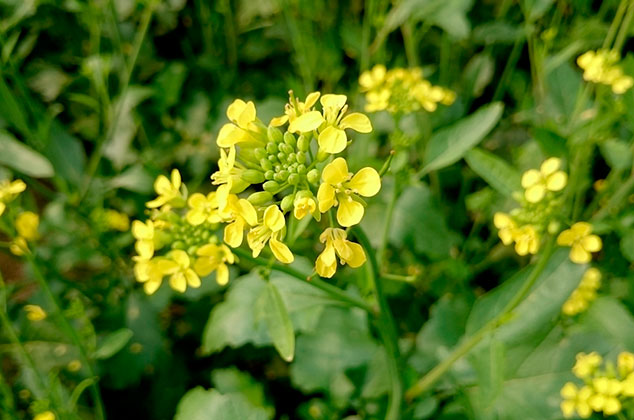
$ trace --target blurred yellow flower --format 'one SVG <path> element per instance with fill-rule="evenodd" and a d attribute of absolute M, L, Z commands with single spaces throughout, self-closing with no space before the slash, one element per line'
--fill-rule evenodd
<path fill-rule="evenodd" d="M 601 356 L 596 352 L 592 352 L 588 354 L 584 353 L 577 354 L 576 358 L 576 362 L 572 370 L 577 377 L 581 379 L 586 379 L 590 377 L 601 364 L 603 360 Z"/>
<path fill-rule="evenodd" d="M 565 384 L 560 393 L 564 400 L 561 403 L 560 407 L 564 417 L 569 418 L 574 416 L 575 412 L 582 418 L 588 418 L 592 415 L 592 410 L 588 402 L 593 393 L 592 389 L 588 386 L 583 386 L 580 390 L 572 381 Z"/>
<path fill-rule="evenodd" d="M 525 225 L 515 230 L 514 234 L 515 246 L 515 250 L 519 256 L 523 256 L 530 254 L 535 254 L 539 251 L 540 239 L 539 235 L 533 226 L 529 225 Z"/>
<path fill-rule="evenodd" d="M 347 240 L 347 235 L 344 230 L 337 228 L 327 228 L 320 236 L 320 242 L 325 243 L 325 248 L 317 258 L 315 266 L 316 272 L 322 277 L 330 278 L 335 274 L 337 267 L 337 255 L 342 264 L 348 264 L 351 268 L 356 268 L 364 264 L 366 260 L 366 256 L 362 247 L 358 244 Z"/>
<path fill-rule="evenodd" d="M 577 222 L 568 229 L 560 233 L 557 239 L 557 243 L 562 246 L 571 246 L 570 257 L 571 261 L 580 264 L 589 263 L 592 257 L 591 253 L 600 251 L 602 248 L 602 242 L 599 236 L 591 234 L 592 230 L 592 226 L 586 222 Z"/>
<path fill-rule="evenodd" d="M 515 233 L 517 229 L 517 225 L 509 215 L 501 212 L 496 212 L 493 220 L 495 227 L 499 230 L 498 235 L 504 245 L 509 245 L 513 242 L 515 237 Z"/>
<path fill-rule="evenodd" d="M 27 314 L 26 315 L 27 319 L 31 321 L 39 321 L 44 320 L 47 316 L 46 312 L 39 306 L 37 305 L 25 305 L 24 308 Z"/>
<path fill-rule="evenodd" d="M 14 255 L 18 256 L 22 256 L 30 252 L 27 242 L 23 237 L 16 237 L 11 243 L 9 249 Z"/>
<path fill-rule="evenodd" d="M 7 179 L 0 181 L 0 216 L 3 214 L 6 208 L 6 204 L 14 199 L 22 192 L 26 189 L 26 185 L 23 181 L 18 179 L 13 181 L 10 181 Z"/>
<path fill-rule="evenodd" d="M 33 212 L 27 211 L 19 214 L 16 219 L 15 224 L 16 230 L 19 236 L 27 240 L 33 240 L 38 238 L 39 216 Z"/>
<path fill-rule="evenodd" d="M 187 286 L 197 288 L 201 286 L 201 281 L 199 277 L 191 267 L 191 260 L 188 254 L 182 250 L 175 249 L 169 252 L 166 256 L 166 258 L 175 264 L 164 270 L 165 275 L 170 275 L 169 284 L 171 288 L 179 292 L 185 292 Z"/>
<path fill-rule="evenodd" d="M 600 377 L 592 379 L 592 384 L 595 394 L 589 398 L 588 402 L 593 411 L 602 412 L 606 415 L 613 415 L 619 412 L 622 407 L 621 403 L 617 397 L 622 392 L 622 384 L 618 379 L 605 377 Z"/>
<path fill-rule="evenodd" d="M 135 219 L 132 224 L 132 233 L 136 240 L 135 248 L 139 256 L 143 259 L 148 259 L 152 257 L 154 253 L 154 238 L 155 230 L 153 221 L 149 220 L 145 223 Z"/>
<path fill-rule="evenodd" d="M 130 221 L 128 215 L 125 214 L 112 209 L 107 209 L 104 214 L 106 223 L 108 228 L 119 231 L 124 232 L 128 231 L 130 228 Z"/>
<path fill-rule="evenodd" d="M 33 417 L 33 420 L 55 420 L 56 418 L 55 414 L 51 411 L 45 411 L 41 413 L 40 413 Z"/>
<path fill-rule="evenodd" d="M 622 377 L 626 377 L 631 374 L 634 370 L 634 354 L 630 352 L 621 352 L 617 358 L 617 366 L 619 373 Z"/>
<path fill-rule="evenodd" d="M 171 179 L 169 179 L 163 175 L 158 176 L 154 184 L 155 191 L 158 195 L 158 197 L 146 203 L 147 208 L 157 208 L 169 204 L 175 207 L 182 207 L 185 203 L 183 195 L 181 193 L 181 185 L 182 185 L 180 172 L 176 169 L 173 169 L 171 173 Z"/>
<path fill-rule="evenodd" d="M 207 244 L 198 249 L 196 253 L 198 257 L 194 264 L 194 269 L 199 276 L 206 276 L 216 270 L 216 280 L 219 285 L 226 285 L 229 280 L 229 270 L 227 264 L 232 264 L 235 262 L 235 258 L 230 249 L 225 244 Z"/>
<path fill-rule="evenodd" d="M 165 258 L 157 257 L 158 258 L 145 259 L 138 257 L 133 257 L 135 264 L 134 268 L 135 278 L 141 283 L 143 283 L 145 293 L 149 295 L 153 294 L 161 286 L 163 278 L 166 275 L 173 272 L 176 267 L 174 262 Z"/>
<path fill-rule="evenodd" d="M 377 171 L 370 167 L 363 168 L 353 175 L 349 173 L 347 163 L 344 158 L 339 157 L 327 165 L 322 172 L 322 182 L 318 190 L 317 196 L 320 212 L 324 213 L 334 206 L 338 206 L 337 219 L 341 226 L 348 227 L 359 223 L 364 215 L 364 207 L 356 195 L 371 197 L 377 194 L 381 187 L 381 180 Z"/>
<path fill-rule="evenodd" d="M 265 210 L 262 219 L 257 226 L 253 227 L 247 235 L 247 242 L 252 251 L 253 257 L 257 257 L 267 243 L 273 254 L 280 262 L 288 264 L 294 261 L 294 257 L 287 245 L 283 243 L 280 239 L 285 228 L 285 220 L 284 215 L 277 205 L 270 205 Z"/>
<path fill-rule="evenodd" d="M 583 77 L 586 81 L 610 85 L 614 94 L 623 94 L 634 85 L 634 78 L 624 74 L 622 68 L 617 63 L 619 59 L 618 51 L 601 49 L 596 51 L 588 51 L 577 58 L 577 64 L 584 70 Z"/>
<path fill-rule="evenodd" d="M 216 195 L 216 192 L 211 192 L 206 196 L 200 193 L 195 193 L 190 196 L 188 200 L 188 205 L 190 209 L 186 214 L 186 220 L 192 225 L 196 226 L 205 222 L 214 223 L 219 223 L 222 219 L 218 211 L 219 205 Z"/>
<path fill-rule="evenodd" d="M 547 191 L 552 191 L 554 192 L 562 190 L 567 184 L 567 174 L 559 169 L 561 165 L 561 160 L 557 158 L 550 158 L 542 163 L 540 170 L 530 169 L 523 174 L 521 181 L 521 185 L 525 190 L 524 194 L 527 201 L 531 203 L 537 203 L 543 199 Z"/>
<path fill-rule="evenodd" d="M 588 308 L 590 302 L 596 298 L 596 290 L 601 286 L 601 274 L 599 270 L 593 267 L 591 267 L 585 272 L 579 285 L 574 291 L 562 307 L 562 312 L 569 316 L 573 316 L 584 311 Z"/>

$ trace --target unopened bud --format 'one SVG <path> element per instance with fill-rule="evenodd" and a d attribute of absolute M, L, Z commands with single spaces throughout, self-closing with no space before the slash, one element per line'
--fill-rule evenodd
<path fill-rule="evenodd" d="M 317 169 L 313 169 L 308 172 L 307 177 L 308 180 L 311 184 L 316 185 L 319 183 L 320 177 L 320 173 Z"/>
<path fill-rule="evenodd" d="M 278 182 L 274 181 L 268 181 L 263 184 L 263 189 L 266 191 L 273 193 L 277 191 L 279 189 L 280 185 Z"/>
<path fill-rule="evenodd" d="M 296 173 L 291 173 L 288 178 L 288 183 L 291 185 L 297 185 L 301 180 L 301 176 Z"/>
<path fill-rule="evenodd" d="M 269 155 L 272 155 L 278 152 L 278 148 L 276 144 L 272 142 L 268 142 L 266 146 L 266 150 Z"/>
<path fill-rule="evenodd" d="M 267 130 L 267 137 L 269 141 L 276 143 L 280 143 L 284 139 L 284 135 L 282 133 L 278 128 L 271 126 L 269 126 Z"/>
<path fill-rule="evenodd" d="M 306 136 L 302 135 L 300 135 L 298 140 L 297 143 L 297 149 L 303 152 L 309 151 L 308 150 L 310 146 L 310 141 Z"/>
<path fill-rule="evenodd" d="M 281 208 L 284 212 L 288 211 L 293 207 L 294 199 L 294 195 L 292 194 L 283 198 L 281 202 Z"/>
<path fill-rule="evenodd" d="M 250 184 L 258 184 L 264 182 L 265 178 L 263 173 L 261 171 L 254 169 L 247 169 L 242 172 L 241 177 L 242 180 Z"/>
<path fill-rule="evenodd" d="M 247 199 L 250 203 L 257 206 L 266 204 L 267 203 L 271 201 L 273 197 L 271 193 L 272 192 L 264 191 L 260 191 L 262 192 L 257 192 L 250 195 Z M 271 182 L 275 182 L 273 181 L 268 181 Z"/>

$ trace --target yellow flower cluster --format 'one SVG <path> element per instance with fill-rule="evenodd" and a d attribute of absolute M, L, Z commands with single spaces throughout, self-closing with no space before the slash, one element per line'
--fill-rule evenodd
<path fill-rule="evenodd" d="M 619 55 L 617 51 L 603 49 L 595 51 L 588 51 L 577 58 L 577 64 L 584 70 L 583 77 L 586 81 L 603 84 L 611 86 L 612 90 L 615 94 L 622 94 L 634 85 L 634 78 L 624 74 L 622 68 L 617 64 L 619 60 Z"/>
<path fill-rule="evenodd" d="M 576 414 L 582 418 L 589 418 L 593 412 L 602 413 L 607 416 L 616 415 L 621 411 L 625 402 L 631 402 L 634 395 L 634 354 L 627 352 L 623 352 L 618 355 L 616 368 L 612 362 L 603 363 L 602 357 L 596 351 L 588 354 L 582 353 L 577 355 L 573 371 L 574 375 L 585 382 L 581 387 L 572 382 L 567 382 L 561 390 L 562 401 L 560 406 L 564 417 L 569 418 Z"/>
<path fill-rule="evenodd" d="M 592 225 L 586 222 L 577 222 L 568 229 L 560 233 L 557 239 L 557 243 L 562 246 L 571 246 L 569 257 L 574 263 L 581 264 L 585 264 L 591 261 L 592 257 L 592 252 L 599 252 L 602 248 L 602 241 L 599 236 L 592 234 Z"/>
<path fill-rule="evenodd" d="M 39 215 L 29 211 L 25 211 L 17 214 L 12 222 L 15 229 L 15 236 L 10 245 L 9 249 L 14 255 L 21 256 L 29 252 L 28 241 L 32 241 L 38 239 Z M 0 216 L 2 216 L 7 208 L 7 204 L 15 199 L 26 189 L 26 185 L 23 181 L 18 179 L 13 181 L 7 180 L 0 181 Z M 13 218 L 15 216 L 10 212 L 9 217 Z"/>
<path fill-rule="evenodd" d="M 290 100 L 283 115 L 275 118 L 266 126 L 258 117 L 254 103 L 237 99 L 226 109 L 229 122 L 221 128 L 217 138 L 220 154 L 217 171 L 210 176 L 216 190 L 207 194 L 195 193 L 189 196 L 178 171 L 174 170 L 170 178 L 160 175 L 154 185 L 158 197 L 146 204 L 152 215 L 147 222 L 136 221 L 132 222 L 132 233 L 136 239 L 135 274 L 147 293 L 154 293 L 167 275 L 171 287 L 178 291 L 200 286 L 200 277 L 216 271 L 218 284 L 228 283 L 228 265 L 236 261 L 231 249 L 242 246 L 246 231 L 246 242 L 255 258 L 267 247 L 278 261 L 288 264 L 294 261 L 293 253 L 285 242 L 289 229 L 294 234 L 298 224 L 294 222 L 309 217 L 319 222 L 323 213 L 328 213 L 331 227 L 324 230 L 319 240 L 326 245 L 316 262 L 316 273 L 329 278 L 336 272 L 338 255 L 340 263 L 356 267 L 365 263 L 366 257 L 360 245 L 347 240 L 346 231 L 335 226 L 349 227 L 358 224 L 363 217 L 365 203 L 362 198 L 376 195 L 382 185 L 377 170 L 368 167 L 350 174 L 345 158 L 332 156 L 343 151 L 349 143 L 347 129 L 368 134 L 372 129 L 369 119 L 361 113 L 348 113 L 347 96 L 312 92 L 302 103 L 290 93 Z M 218 237 L 217 231 L 224 225 L 222 242 Z M 237 196 L 250 188 L 249 195 L 244 198 Z M 330 213 L 333 208 L 337 209 L 336 222 Z M 318 101 L 321 105 L 321 111 L 314 109 Z"/>
<path fill-rule="evenodd" d="M 596 299 L 598 289 L 601 285 L 601 274 L 599 270 L 593 267 L 586 270 L 578 287 L 574 291 L 562 307 L 562 312 L 566 315 L 573 316 L 585 311 L 591 302 Z"/>
<path fill-rule="evenodd" d="M 365 111 L 372 112 L 386 110 L 392 113 L 410 113 L 422 109 L 431 112 L 435 111 L 439 103 L 445 105 L 450 105 L 454 102 L 456 94 L 452 91 L 438 86 L 433 86 L 430 82 L 424 79 L 420 68 L 413 68 L 409 69 L 397 68 L 387 70 L 385 66 L 378 64 L 370 70 L 363 72 L 359 78 L 359 84 L 366 97 Z"/>
<path fill-rule="evenodd" d="M 23 181 L 18 179 L 13 181 L 8 180 L 4 180 L 0 181 L 0 215 L 1 217 L 5 210 L 8 203 L 13 200 L 22 192 L 26 189 L 26 185 Z"/>
<path fill-rule="evenodd" d="M 541 236 L 555 216 L 561 200 L 556 194 L 564 189 L 567 183 L 567 174 L 560 170 L 561 160 L 557 158 L 549 158 L 542 163 L 539 170 L 531 169 L 525 172 L 521 179 L 521 184 L 524 190 L 522 194 L 517 193 L 516 197 L 522 206 L 513 210 L 508 214 L 500 212 L 495 213 L 493 222 L 504 245 L 515 244 L 515 251 L 520 255 L 536 254 L 540 247 Z"/>

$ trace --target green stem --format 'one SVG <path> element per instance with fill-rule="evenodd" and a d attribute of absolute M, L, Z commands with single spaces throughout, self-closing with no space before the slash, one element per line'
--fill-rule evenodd
<path fill-rule="evenodd" d="M 398 192 L 397 177 L 395 174 L 393 188 L 384 221 L 384 226 L 382 234 L 381 239 L 380 245 L 378 249 L 376 258 L 381 269 L 379 272 L 384 272 L 385 253 L 387 248 L 388 240 L 393 214 L 398 196 Z"/>
<path fill-rule="evenodd" d="M 379 275 L 379 270 L 377 260 L 370 243 L 367 237 L 361 228 L 357 226 L 353 229 L 354 234 L 365 251 L 369 261 L 366 265 L 366 271 L 369 282 L 374 289 L 379 306 L 379 310 L 377 322 L 378 331 L 385 348 L 388 361 L 388 369 L 391 385 L 391 390 L 388 400 L 388 405 L 385 420 L 399 420 L 401 417 L 401 408 L 403 397 L 403 384 L 401 379 L 399 362 L 400 354 L 398 344 L 398 335 L 393 317 L 383 290 Z"/>
<path fill-rule="evenodd" d="M 628 0 L 621 0 L 618 7 L 614 17 L 602 46 L 603 49 L 607 49 L 613 41 L 626 9 Z"/>
<path fill-rule="evenodd" d="M 620 52 L 630 27 L 631 22 L 634 17 L 634 2 L 630 0 L 629 3 L 630 3 L 625 18 L 624 18 L 620 28 L 613 47 L 613 50 Z"/>
<path fill-rule="evenodd" d="M 613 210 L 617 208 L 621 205 L 623 201 L 634 188 L 634 171 L 630 176 L 625 183 L 623 183 L 620 187 L 612 196 L 606 205 L 597 212 L 592 219 L 596 222 L 601 220 L 608 216 Z"/>
<path fill-rule="evenodd" d="M 366 0 L 365 2 L 362 31 L 362 46 L 360 60 L 360 73 L 368 69 L 369 65 L 370 52 L 369 49 L 371 30 L 371 21 L 373 16 L 375 0 Z"/>
<path fill-rule="evenodd" d="M 373 308 L 361 299 L 350 295 L 337 287 L 299 271 L 289 266 L 276 263 L 270 264 L 270 269 L 287 274 L 329 294 L 333 299 L 351 306 L 360 308 L 370 313 L 375 312 Z M 236 248 L 231 251 L 242 259 L 264 267 L 269 267 L 269 263 L 259 258 L 253 258 L 249 251 L 240 248 Z"/>
<path fill-rule="evenodd" d="M 77 348 L 79 352 L 79 357 L 81 362 L 86 368 L 91 377 L 96 378 L 96 375 L 86 352 L 85 348 L 75 330 L 63 313 L 61 306 L 55 295 L 54 295 L 42 273 L 39 269 L 38 265 L 33 255 L 27 253 L 25 256 L 40 287 L 51 303 L 55 310 L 54 314 L 58 321 L 58 324 L 70 338 L 73 343 Z M 106 417 L 100 390 L 95 380 L 90 386 L 91 393 L 95 406 L 97 420 L 104 420 Z"/>
<path fill-rule="evenodd" d="M 451 367 L 455 362 L 464 356 L 492 331 L 496 329 L 520 303 L 526 296 L 544 270 L 555 248 L 555 242 L 554 238 L 550 238 L 547 243 L 542 252 L 537 263 L 522 286 L 506 305 L 500 313 L 488 322 L 470 337 L 464 341 L 444 360 L 424 376 L 413 386 L 406 393 L 406 399 L 411 400 L 425 392 L 441 378 Z"/>

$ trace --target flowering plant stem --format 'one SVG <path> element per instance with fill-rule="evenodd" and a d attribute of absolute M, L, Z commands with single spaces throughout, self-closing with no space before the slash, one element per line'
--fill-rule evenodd
<path fill-rule="evenodd" d="M 277 263 L 270 264 L 267 260 L 252 257 L 250 252 L 243 249 L 237 248 L 232 250 L 233 253 L 242 259 L 261 266 L 280 272 L 287 274 L 327 293 L 333 299 L 354 307 L 360 308 L 367 312 L 374 313 L 375 309 L 361 299 L 347 293 L 339 288 L 312 276 L 301 272 L 291 267 Z"/>
<path fill-rule="evenodd" d="M 544 270 L 555 249 L 555 237 L 547 239 L 547 243 L 539 257 L 539 259 L 522 286 L 507 304 L 500 313 L 483 326 L 469 338 L 461 344 L 444 360 L 425 375 L 413 386 L 405 394 L 407 400 L 411 400 L 425 392 L 445 374 L 457 360 L 464 356 L 470 351 L 485 337 L 508 319 L 508 315 L 517 307 L 526 296 Z"/>
<path fill-rule="evenodd" d="M 25 256 L 41 289 L 50 301 L 54 309 L 54 316 L 57 318 L 58 324 L 70 338 L 72 342 L 77 348 L 79 352 L 79 357 L 81 362 L 86 368 L 90 376 L 96 379 L 97 378 L 84 346 L 74 328 L 64 315 L 60 304 L 56 297 L 52 292 L 47 282 L 39 268 L 38 264 L 35 258 L 32 254 L 28 253 Z M 90 389 L 95 407 L 95 418 L 99 420 L 105 420 L 106 417 L 100 391 L 96 380 L 90 384 Z"/>

